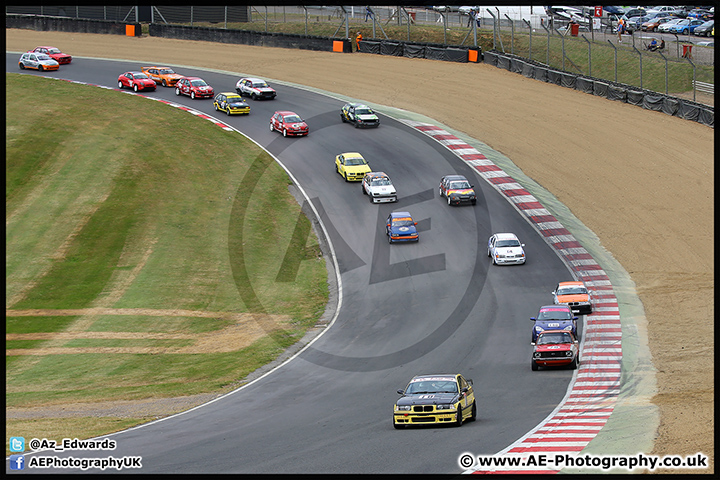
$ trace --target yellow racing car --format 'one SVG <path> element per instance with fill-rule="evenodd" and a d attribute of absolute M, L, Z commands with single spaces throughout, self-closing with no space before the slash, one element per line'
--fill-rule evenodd
<path fill-rule="evenodd" d="M 367 162 L 361 154 L 356 152 L 349 152 L 337 155 L 335 159 L 335 169 L 347 182 L 352 181 L 361 181 L 367 173 L 372 172 Z"/>
<path fill-rule="evenodd" d="M 404 390 L 397 390 L 398 394 L 403 395 L 397 401 L 394 407 L 393 418 L 393 426 L 397 429 L 412 425 L 443 424 L 454 425 L 460 427 L 464 420 L 475 420 L 477 416 L 477 409 L 471 379 L 466 379 L 460 374 L 437 374 L 435 375 L 422 375 L 414 377 Z"/>

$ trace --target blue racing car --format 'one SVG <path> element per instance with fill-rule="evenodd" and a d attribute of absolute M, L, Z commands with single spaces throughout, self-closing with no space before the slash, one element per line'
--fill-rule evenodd
<path fill-rule="evenodd" d="M 534 323 L 532 330 L 532 337 L 531 344 L 535 344 L 538 335 L 545 330 L 561 330 L 570 331 L 576 339 L 578 338 L 577 325 L 577 321 L 578 317 L 573 315 L 571 308 L 566 305 L 549 305 L 541 307 L 537 317 L 529 317 Z"/>
<path fill-rule="evenodd" d="M 409 212 L 392 212 L 388 217 L 386 223 L 386 234 L 388 235 L 388 243 L 413 241 L 415 242 L 419 241 L 419 235 L 416 227 L 417 223 L 413 219 Z"/>

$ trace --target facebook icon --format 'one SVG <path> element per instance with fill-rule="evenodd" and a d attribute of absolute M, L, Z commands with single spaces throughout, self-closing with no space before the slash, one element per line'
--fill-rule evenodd
<path fill-rule="evenodd" d="M 10 458 L 10 469 L 13 470 L 23 470 L 24 468 L 24 455 L 11 455 Z"/>

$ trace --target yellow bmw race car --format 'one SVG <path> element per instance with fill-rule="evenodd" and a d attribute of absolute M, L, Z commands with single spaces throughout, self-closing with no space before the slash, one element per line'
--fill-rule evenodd
<path fill-rule="evenodd" d="M 367 162 L 361 154 L 356 152 L 349 152 L 337 155 L 335 159 L 335 169 L 347 182 L 352 181 L 361 181 L 367 173 L 372 172 Z"/>
<path fill-rule="evenodd" d="M 397 390 L 398 394 L 402 395 L 395 404 L 393 416 L 393 425 L 397 430 L 406 426 L 428 424 L 449 424 L 460 427 L 464 420 L 475 420 L 477 416 L 477 409 L 471 380 L 466 380 L 461 374 L 440 374 L 438 375 L 422 375 L 414 377 L 404 390 Z"/>

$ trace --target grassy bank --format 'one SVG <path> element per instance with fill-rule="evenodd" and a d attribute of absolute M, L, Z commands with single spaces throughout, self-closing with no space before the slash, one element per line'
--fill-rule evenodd
<path fill-rule="evenodd" d="M 46 407 L 76 403 L 164 398 L 225 391 L 237 387 L 248 374 L 269 362 L 302 337 L 323 313 L 328 298 L 327 269 L 309 222 L 288 190 L 289 177 L 269 155 L 243 136 L 163 104 L 124 93 L 28 75 L 6 74 L 6 408 Z M 81 438 L 115 430 L 146 419 L 119 420 L 107 417 L 82 420 L 6 421 L 7 430 L 31 438 L 38 427 L 62 431 L 62 436 Z M 250 177 L 254 191 L 241 190 Z"/>

